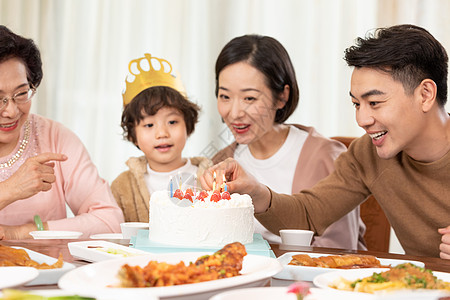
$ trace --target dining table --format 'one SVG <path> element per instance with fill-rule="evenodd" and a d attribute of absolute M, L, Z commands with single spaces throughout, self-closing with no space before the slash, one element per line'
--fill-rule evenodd
<path fill-rule="evenodd" d="M 419 261 L 424 263 L 426 268 L 435 271 L 450 273 L 450 260 L 446 260 L 435 257 L 429 257 L 390 253 L 373 251 L 351 250 L 317 247 L 295 246 L 291 246 L 280 244 L 270 244 L 270 247 L 276 257 L 279 257 L 286 253 L 291 252 L 325 253 L 328 254 L 355 254 L 372 255 L 381 258 Z M 49 256 L 57 258 L 61 253 L 64 261 L 72 264 L 76 267 L 80 267 L 91 263 L 71 256 L 67 243 L 74 242 L 87 241 L 80 239 L 27 239 L 25 240 L 1 240 L 0 245 L 21 247 Z M 18 286 L 14 289 L 25 290 L 54 289 L 58 289 L 58 284 L 51 284 L 49 285 Z M 295 281 L 272 278 L 267 282 L 266 286 L 288 286 Z M 126 239 L 107 239 L 106 241 L 125 246 L 129 245 L 130 240 Z"/>

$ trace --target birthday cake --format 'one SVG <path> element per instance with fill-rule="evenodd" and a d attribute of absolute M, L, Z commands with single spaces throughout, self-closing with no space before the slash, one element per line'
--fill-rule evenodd
<path fill-rule="evenodd" d="M 152 193 L 149 206 L 149 239 L 157 243 L 185 246 L 213 246 L 221 247 L 229 243 L 238 242 L 245 244 L 253 242 L 254 224 L 253 216 L 254 210 L 251 197 L 235 193 L 231 195 L 227 192 L 211 192 L 202 191 L 195 194 L 190 188 L 184 192 L 177 189 L 171 198 L 169 191 L 159 191 Z"/>

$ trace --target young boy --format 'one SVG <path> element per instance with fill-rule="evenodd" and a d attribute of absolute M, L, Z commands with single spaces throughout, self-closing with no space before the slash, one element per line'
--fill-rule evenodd
<path fill-rule="evenodd" d="M 113 182 L 111 186 L 114 197 L 123 211 L 126 221 L 149 222 L 149 202 L 151 193 L 168 188 L 171 183 L 174 190 L 180 187 L 182 183 L 186 186 L 190 185 L 196 185 L 196 179 L 202 175 L 204 170 L 212 165 L 209 159 L 202 157 L 182 158 L 182 152 L 187 139 L 194 130 L 198 119 L 199 107 L 186 98 L 182 84 L 178 77 L 171 74 L 173 68 L 168 61 L 145 54 L 145 57 L 132 60 L 129 64 L 130 73 L 126 81 L 126 88 L 123 94 L 123 102 L 124 106 L 121 125 L 124 131 L 124 137 L 131 142 L 145 154 L 140 157 L 131 157 L 126 163 L 129 169 L 118 176 Z"/>

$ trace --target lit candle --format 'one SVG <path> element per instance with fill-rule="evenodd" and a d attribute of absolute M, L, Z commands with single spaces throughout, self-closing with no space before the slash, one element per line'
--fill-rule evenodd
<path fill-rule="evenodd" d="M 178 172 L 179 180 L 179 188 L 181 191 L 182 187 L 182 177 L 180 172 Z"/>
<path fill-rule="evenodd" d="M 224 189 L 225 193 L 227 191 L 227 187 L 225 175 L 223 173 L 223 177 Z"/>
<path fill-rule="evenodd" d="M 213 177 L 213 191 L 215 191 L 216 183 L 216 173 L 214 170 Z"/>
<path fill-rule="evenodd" d="M 195 173 L 194 175 L 194 196 L 196 194 L 197 182 L 197 177 Z"/>
<path fill-rule="evenodd" d="M 170 189 L 170 198 L 174 197 L 173 196 L 173 179 L 171 175 L 170 178 L 170 183 L 169 181 Z"/>

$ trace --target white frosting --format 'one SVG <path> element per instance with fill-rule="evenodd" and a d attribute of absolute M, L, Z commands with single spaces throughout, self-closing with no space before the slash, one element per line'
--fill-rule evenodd
<path fill-rule="evenodd" d="M 170 199 L 167 191 L 159 191 L 152 194 L 150 201 L 149 216 L 149 239 L 156 242 L 166 244 L 190 246 L 208 246 L 221 247 L 229 243 L 238 241 L 244 244 L 253 242 L 254 224 L 253 217 L 254 209 L 250 195 L 231 194 L 231 200 L 222 200 L 215 202 L 210 202 L 210 196 L 203 201 L 194 201 L 194 204 L 187 207 L 182 207 L 177 205 L 180 200 L 176 199 Z M 185 199 L 182 201 L 190 201 Z"/>

